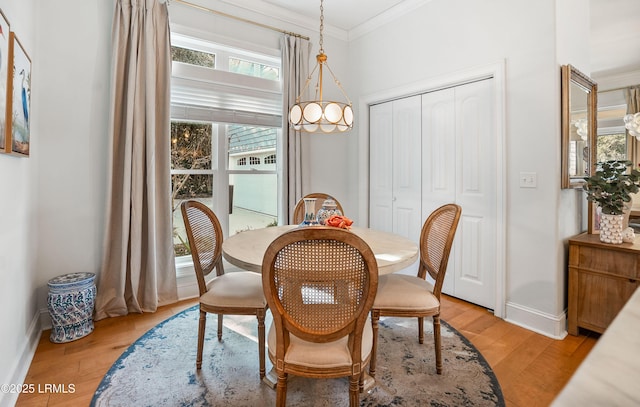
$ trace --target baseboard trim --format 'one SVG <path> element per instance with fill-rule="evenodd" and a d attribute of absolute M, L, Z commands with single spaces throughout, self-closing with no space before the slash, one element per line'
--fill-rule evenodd
<path fill-rule="evenodd" d="M 511 323 L 554 339 L 562 340 L 567 336 L 566 325 L 566 313 L 564 312 L 560 315 L 553 315 L 544 313 L 534 309 L 510 302 L 506 303 L 506 315 L 505 320 Z"/>
<path fill-rule="evenodd" d="M 34 356 L 41 336 L 42 330 L 40 324 L 40 312 L 38 311 L 34 316 L 28 328 L 24 344 L 17 357 L 10 371 L 11 375 L 6 383 L 11 383 L 15 384 L 24 383 L 28 371 Z M 18 393 L 8 393 L 0 392 L 0 407 L 8 407 L 15 406 L 19 395 Z"/>

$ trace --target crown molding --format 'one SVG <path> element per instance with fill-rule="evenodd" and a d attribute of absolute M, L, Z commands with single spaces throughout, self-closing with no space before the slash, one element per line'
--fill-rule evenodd
<path fill-rule="evenodd" d="M 597 83 L 599 92 L 636 85 L 640 84 L 640 67 L 633 68 L 630 68 L 626 71 L 614 72 L 603 72 L 593 73 L 592 77 Z"/>
<path fill-rule="evenodd" d="M 281 7 L 275 6 L 261 1 L 253 0 L 218 0 L 221 2 L 232 6 L 258 15 L 268 20 L 275 19 L 287 24 L 287 27 L 292 26 L 298 27 L 306 33 L 312 34 L 319 32 L 319 13 L 317 18 L 310 18 Z M 348 32 L 325 22 L 323 34 L 346 42 L 349 38 Z M 293 31 L 293 29 L 283 28 L 284 30 Z"/>
<path fill-rule="evenodd" d="M 319 31 L 319 18 L 311 18 L 281 7 L 275 6 L 262 1 L 252 0 L 219 0 L 220 2 L 251 13 L 259 15 L 260 18 L 269 20 L 275 19 L 280 21 L 288 26 L 294 26 L 307 32 L 312 34 Z M 324 28 L 324 34 L 346 42 L 356 39 L 434 0 L 405 0 L 382 13 L 348 31 L 337 27 L 330 24 L 325 21 Z"/>

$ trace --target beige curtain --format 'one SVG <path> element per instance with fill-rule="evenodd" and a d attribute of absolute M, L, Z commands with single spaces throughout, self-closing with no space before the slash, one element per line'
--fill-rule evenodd
<path fill-rule="evenodd" d="M 136 312 L 153 312 L 160 305 L 178 300 L 172 238 L 172 212 L 170 202 L 170 124 L 169 119 L 171 66 L 169 25 L 167 4 L 156 0 L 116 0 L 112 32 L 112 76 L 110 144 L 110 177 L 108 186 L 107 217 L 103 265 L 99 277 L 96 304 L 96 319 Z"/>
<path fill-rule="evenodd" d="M 640 112 L 640 86 L 633 86 L 635 87 L 630 87 L 626 90 L 625 97 L 627 105 L 627 113 L 632 114 Z"/>
<path fill-rule="evenodd" d="M 303 167 L 305 156 L 309 154 L 303 146 L 301 132 L 293 130 L 288 123 L 288 110 L 294 104 L 306 81 L 309 69 L 309 57 L 311 46 L 308 40 L 289 35 L 285 35 L 281 38 L 283 83 L 283 139 L 284 171 L 283 178 L 285 202 L 281 206 L 284 210 L 282 219 L 287 219 L 292 223 L 293 210 L 297 202 L 303 195 L 303 189 L 306 185 Z"/>
<path fill-rule="evenodd" d="M 632 114 L 640 112 L 640 86 L 635 86 L 625 89 L 625 98 L 627 106 L 627 114 Z M 629 153 L 629 159 L 637 165 L 640 161 L 640 150 L 639 141 L 634 137 L 628 134 L 629 146 L 630 144 Z"/>

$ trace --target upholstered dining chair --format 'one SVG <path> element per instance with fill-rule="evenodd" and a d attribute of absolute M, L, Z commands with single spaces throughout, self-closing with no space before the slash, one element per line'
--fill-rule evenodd
<path fill-rule="evenodd" d="M 363 374 L 370 357 L 373 341 L 368 314 L 376 293 L 378 278 L 377 264 L 373 253 L 368 245 L 358 236 L 348 231 L 337 228 L 319 226 L 294 229 L 283 234 L 272 242 L 265 253 L 262 268 L 263 287 L 273 318 L 268 337 L 268 353 L 277 373 L 276 406 L 286 406 L 287 379 L 289 374 L 317 378 L 349 377 L 349 406 L 359 406 L 359 395 L 363 387 Z"/>
<path fill-rule="evenodd" d="M 199 306 L 200 310 L 196 364 L 197 369 L 201 369 L 206 321 L 206 313 L 212 313 L 217 314 L 218 326 L 217 337 L 222 341 L 223 314 L 237 315 L 257 315 L 258 325 L 259 372 L 261 380 L 265 375 L 265 315 L 268 307 L 262 288 L 262 280 L 259 273 L 243 271 L 225 273 L 222 260 L 222 249 L 223 235 L 219 220 L 211 209 L 198 201 L 188 200 L 180 204 L 199 288 Z M 208 281 L 204 279 L 216 268 L 216 276 Z"/>
<path fill-rule="evenodd" d="M 408 317 L 418 317 L 418 340 L 421 345 L 424 341 L 424 317 L 433 317 L 433 330 L 437 375 L 442 373 L 441 341 L 440 326 L 440 298 L 449 256 L 461 214 L 461 206 L 454 204 L 446 204 L 433 211 L 423 225 L 419 242 L 420 255 L 417 276 L 395 273 L 380 276 L 378 292 L 372 308 L 373 342 L 372 356 L 369 368 L 369 375 L 375 376 L 377 348 L 378 321 L 381 316 Z M 433 280 L 433 284 L 425 279 L 427 272 Z"/>
<path fill-rule="evenodd" d="M 332 197 L 332 196 L 325 193 L 311 193 L 306 195 L 296 203 L 293 214 L 293 224 L 297 224 L 301 223 L 304 219 L 305 213 L 304 198 L 316 198 L 315 209 L 316 214 L 321 207 L 325 199 L 330 198 L 336 202 L 337 208 L 344 215 L 343 209 L 339 201 Z"/>

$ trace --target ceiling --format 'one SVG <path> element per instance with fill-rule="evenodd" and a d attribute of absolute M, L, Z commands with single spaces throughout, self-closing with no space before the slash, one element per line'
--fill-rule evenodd
<path fill-rule="evenodd" d="M 640 0 L 590 0 L 591 28 L 590 46 L 591 50 L 591 74 L 617 74 L 640 69 Z M 624 44 L 624 52 L 620 52 L 620 44 Z"/>
<path fill-rule="evenodd" d="M 426 3 L 432 0 L 326 0 L 323 6 L 324 10 L 325 24 L 344 31 L 349 31 L 385 13 L 391 12 L 393 8 L 399 5 L 403 7 L 410 3 Z M 252 10 L 271 15 L 291 13 L 303 16 L 309 21 L 313 21 L 313 28 L 319 28 L 320 0 L 223 0 L 235 5 Z"/>
<path fill-rule="evenodd" d="M 616 74 L 640 69 L 640 0 L 589 0 L 591 11 L 591 32 L 590 45 L 592 53 L 591 64 L 591 74 Z M 414 8 L 433 0 L 325 0 L 324 5 L 325 29 L 330 30 L 337 30 L 347 33 L 357 31 L 367 24 L 392 18 L 396 15 L 410 11 Z M 319 27 L 320 0 L 223 0 L 240 7 L 300 24 L 309 28 Z M 627 48 L 624 53 L 619 51 L 619 43 L 625 43 Z"/>

